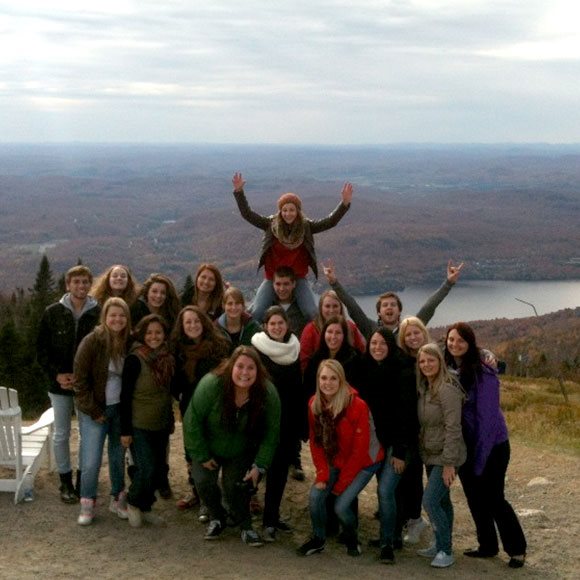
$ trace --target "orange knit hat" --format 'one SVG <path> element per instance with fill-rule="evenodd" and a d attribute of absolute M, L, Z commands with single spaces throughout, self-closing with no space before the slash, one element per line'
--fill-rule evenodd
<path fill-rule="evenodd" d="M 285 193 L 279 198 L 278 203 L 278 209 L 281 210 L 284 205 L 288 203 L 294 204 L 299 211 L 302 209 L 302 203 L 300 197 L 293 193 Z"/>

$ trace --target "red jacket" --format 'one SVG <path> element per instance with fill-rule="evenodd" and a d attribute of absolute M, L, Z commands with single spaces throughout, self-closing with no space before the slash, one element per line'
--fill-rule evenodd
<path fill-rule="evenodd" d="M 384 451 L 376 435 L 372 416 L 366 403 L 353 391 L 353 397 L 350 404 L 337 424 L 338 436 L 338 453 L 330 466 L 322 447 L 315 442 L 314 432 L 315 416 L 312 411 L 313 396 L 309 403 L 309 438 L 312 457 L 316 472 L 316 483 L 329 481 L 331 467 L 339 468 L 339 477 L 332 491 L 336 496 L 343 493 L 361 470 L 374 464 L 384 459 Z"/>

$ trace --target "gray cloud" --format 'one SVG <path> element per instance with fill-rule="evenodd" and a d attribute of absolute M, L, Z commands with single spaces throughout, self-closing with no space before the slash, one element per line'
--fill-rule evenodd
<path fill-rule="evenodd" d="M 354 3 L 328 0 L 255 2 L 241 3 L 223 0 L 191 3 L 145 1 L 92 4 L 92 10 L 64 9 L 62 0 L 48 11 L 44 3 L 21 0 L 15 9 L 0 1 L 0 16 L 5 24 L 0 33 L 0 49 L 16 43 L 17 50 L 0 57 L 0 106 L 11 113 L 0 122 L 2 140 L 61 140 L 62 131 L 50 132 L 61 123 L 76 140 L 164 141 L 193 139 L 203 141 L 353 142 L 415 141 L 578 140 L 579 115 L 577 111 L 580 41 L 576 35 L 571 55 L 554 50 L 525 52 L 525 46 L 557 46 L 559 30 L 540 32 L 549 18 L 550 3 L 540 0 L 528 2 L 432 1 L 361 1 Z M 536 121 L 540 111 L 551 125 Z"/>

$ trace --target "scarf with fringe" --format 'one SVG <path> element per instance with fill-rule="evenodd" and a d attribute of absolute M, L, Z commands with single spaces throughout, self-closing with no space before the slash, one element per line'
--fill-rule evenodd
<path fill-rule="evenodd" d="M 275 215 L 271 222 L 271 231 L 275 238 L 288 249 L 292 250 L 297 248 L 304 243 L 305 234 L 304 217 L 301 211 L 294 222 L 290 225 L 287 224 L 279 214 Z"/>
<path fill-rule="evenodd" d="M 155 350 L 146 345 L 142 344 L 138 344 L 133 349 L 139 356 L 150 368 L 155 380 L 156 385 L 160 388 L 167 389 L 173 376 L 175 367 L 175 361 L 166 344 L 162 345 Z"/>

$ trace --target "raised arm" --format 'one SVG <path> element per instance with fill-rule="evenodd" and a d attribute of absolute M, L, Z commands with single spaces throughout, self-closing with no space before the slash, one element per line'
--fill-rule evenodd
<path fill-rule="evenodd" d="M 351 204 L 353 192 L 353 188 L 352 183 L 345 183 L 341 192 L 341 201 L 337 207 L 325 218 L 318 220 L 311 220 L 310 223 L 311 232 L 314 234 L 330 229 L 336 225 L 344 216 L 349 209 Z"/>
<path fill-rule="evenodd" d="M 427 300 L 416 315 L 424 324 L 428 324 L 434 315 L 436 310 L 439 305 L 446 297 L 459 278 L 460 273 L 463 267 L 463 262 L 454 267 L 452 260 L 449 260 L 447 267 L 447 278 L 438 290 L 433 294 Z"/>
<path fill-rule="evenodd" d="M 246 183 L 241 173 L 237 172 L 233 175 L 232 183 L 234 188 L 233 193 L 239 210 L 242 217 L 251 224 L 265 231 L 270 225 L 271 220 L 269 217 L 259 214 L 251 209 L 247 201 L 243 188 Z"/>
<path fill-rule="evenodd" d="M 341 285 L 337 279 L 334 264 L 330 261 L 323 265 L 323 271 L 331 288 L 336 292 L 337 296 L 347 309 L 350 316 L 364 337 L 368 340 L 372 334 L 376 329 L 378 325 L 375 321 L 367 317 L 362 309 L 355 300 Z"/>

